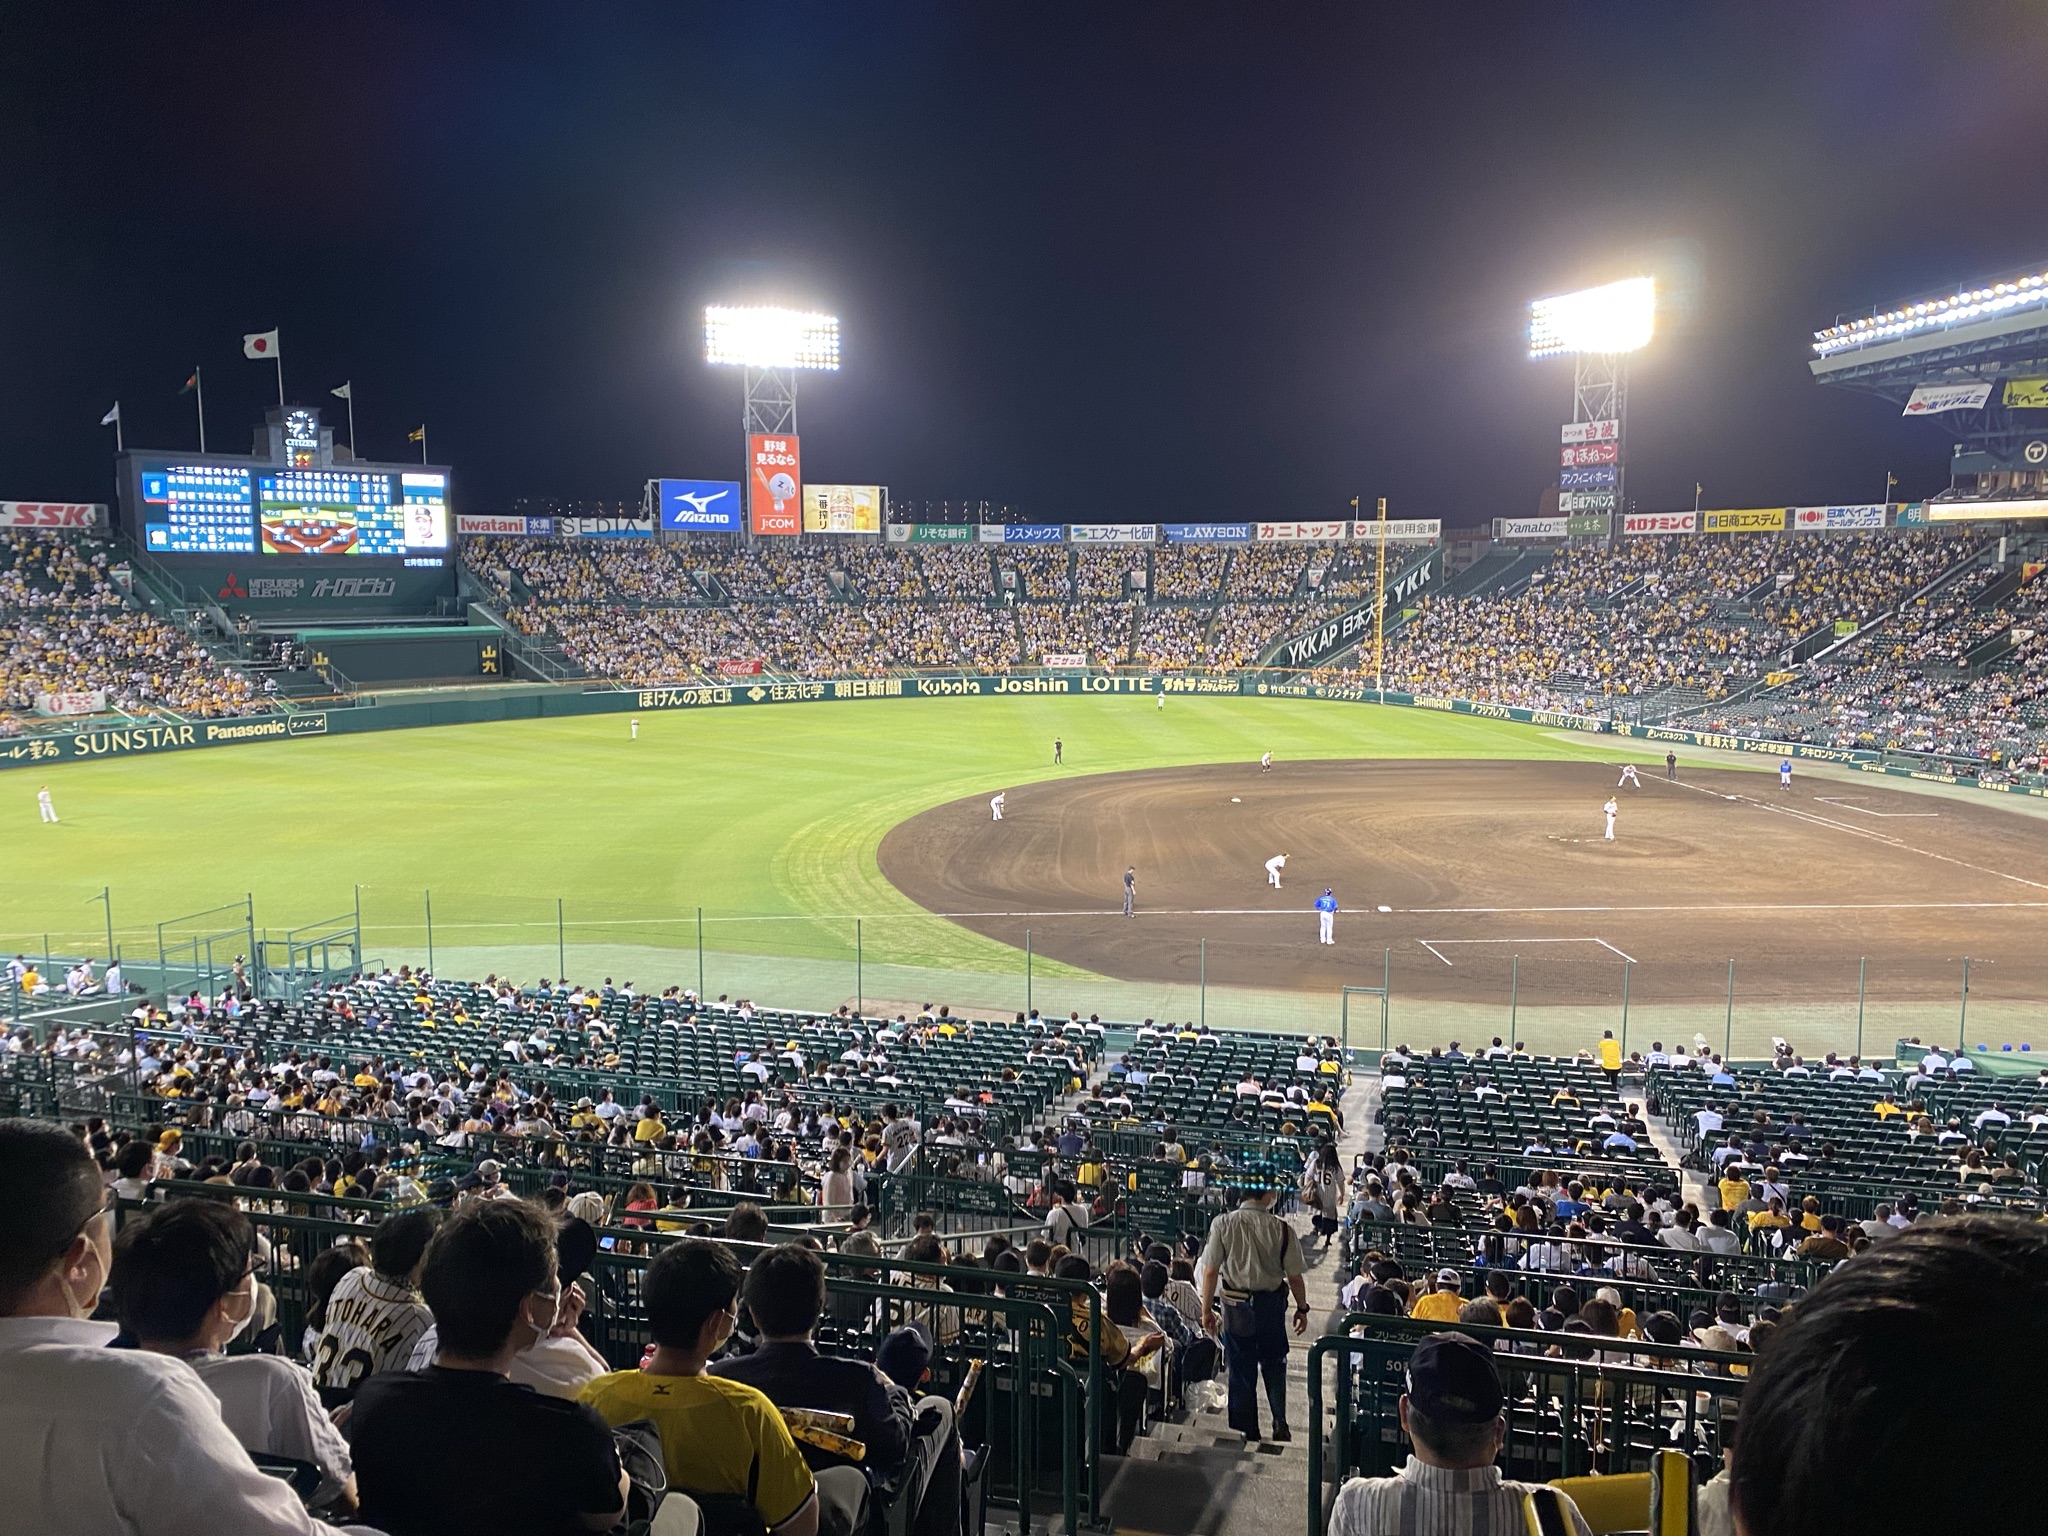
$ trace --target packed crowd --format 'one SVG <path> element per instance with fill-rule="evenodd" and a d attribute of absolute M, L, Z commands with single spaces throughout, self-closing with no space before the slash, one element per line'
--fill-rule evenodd
<path fill-rule="evenodd" d="M 135 713 L 166 709 L 199 716 L 231 715 L 262 707 L 262 694 L 246 675 L 223 666 L 186 635 L 130 605 L 109 576 L 110 548 L 104 541 L 44 534 L 0 532 L 0 735 L 21 731 L 40 694 L 105 693 L 108 707 Z"/>

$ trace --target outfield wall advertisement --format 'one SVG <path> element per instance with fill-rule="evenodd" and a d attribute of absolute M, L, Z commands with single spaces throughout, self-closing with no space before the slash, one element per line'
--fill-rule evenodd
<path fill-rule="evenodd" d="M 1877 751 L 1810 746 L 1674 728 L 1633 725 L 1601 717 L 1346 686 L 1262 680 L 1256 673 L 1171 676 L 1090 674 L 1050 676 L 962 675 L 789 683 L 764 681 L 596 693 L 567 689 L 510 697 L 423 702 L 221 720 L 83 730 L 0 741 L 0 769 L 41 767 L 64 762 L 143 756 L 164 752 L 391 729 L 523 719 L 803 702 L 1008 696 L 1172 694 L 1316 699 L 1412 707 L 1599 734 L 1769 756 L 1835 762 L 1869 772 L 2048 798 L 2048 785 L 1982 783 L 1936 768 L 1912 768 L 1889 762 Z"/>

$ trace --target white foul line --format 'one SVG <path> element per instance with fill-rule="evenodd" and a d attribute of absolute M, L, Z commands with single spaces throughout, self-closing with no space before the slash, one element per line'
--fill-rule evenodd
<path fill-rule="evenodd" d="M 1741 803 L 1776 814 L 1784 815 L 1874 841 L 1998 878 L 2038 889 L 2048 890 L 2048 883 L 2028 879 L 1914 846 L 1899 838 L 1870 829 L 1861 828 L 1803 811 L 1791 806 L 1774 804 L 1745 795 L 1724 795 L 1717 791 L 1689 784 L 1681 785 L 1711 797 Z"/>
<path fill-rule="evenodd" d="M 1874 818 L 1889 819 L 1929 819 L 1939 817 L 1939 812 L 1914 812 L 1910 813 L 1877 811 L 1832 797 L 1818 796 L 1815 801 L 1832 805 L 1844 810 L 1854 811 Z"/>
<path fill-rule="evenodd" d="M 1540 938 L 1480 938 L 1416 940 L 1424 947 L 1429 949 L 1447 964 L 1452 963 L 1436 949 L 1435 945 L 1468 944 L 1513 944 L 1518 945 L 1592 943 L 1608 949 L 1631 964 L 1635 959 L 1600 937 L 1545 937 Z"/>

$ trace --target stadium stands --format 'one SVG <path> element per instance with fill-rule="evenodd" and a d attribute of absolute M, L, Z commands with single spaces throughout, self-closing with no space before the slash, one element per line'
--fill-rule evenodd
<path fill-rule="evenodd" d="M 2039 1164 L 2048 1144 L 2048 1082 L 1974 1076 L 1945 1058 L 1732 1064 L 1683 1052 L 1547 1059 L 1507 1046 L 1387 1054 L 1372 1092 L 1329 1040 L 1081 1019 L 858 1018 L 602 984 L 469 982 L 404 970 L 339 981 L 295 1001 L 187 998 L 111 1029 L 11 1038 L 0 1060 L 0 1094 L 12 1109 L 75 1120 L 131 1221 L 187 1195 L 232 1193 L 258 1234 L 256 1347 L 316 1356 L 337 1253 L 399 1210 L 521 1197 L 582 1224 L 570 1389 L 639 1361 L 650 1337 L 640 1278 L 653 1256 L 695 1232 L 728 1241 L 744 1264 L 779 1240 L 820 1245 L 828 1295 L 813 1341 L 826 1354 L 888 1360 L 900 1325 L 919 1323 L 933 1391 L 962 1390 L 970 1527 L 1038 1499 L 1086 1516 L 1136 1496 L 1120 1467 L 1167 1460 L 1200 1475 L 1231 1464 L 1213 1439 L 1203 1318 L 1178 1310 L 1167 1270 L 1134 1315 L 1118 1265 L 1196 1253 L 1236 1187 L 1275 1188 L 1322 1210 L 1316 1147 L 1329 1144 L 1336 1237 L 1318 1281 L 1333 1312 L 1293 1389 L 1330 1432 L 1302 1447 L 1318 1511 L 1342 1477 L 1395 1475 L 1405 1439 L 1395 1410 L 1416 1345 L 1449 1323 L 1491 1345 L 1503 1386 L 1505 1476 L 1533 1481 L 1652 1472 L 1706 1484 L 1718 1471 L 1763 1338 L 1788 1326 L 1835 1267 L 1869 1248 L 1987 1209 L 2040 1215 Z M 1080 1255 L 1087 1278 L 1054 1279 L 1018 1244 L 1035 1231 Z M 1587 1500 L 1641 1496 L 1620 1480 L 1572 1488 Z M 1154 1369 L 1132 1353 L 1156 1331 L 1168 1340 Z"/>
<path fill-rule="evenodd" d="M 189 636 L 138 609 L 112 580 L 111 569 L 121 558 L 111 542 L 78 535 L 0 531 L 0 735 L 22 731 L 41 694 L 105 694 L 108 708 L 136 713 L 165 709 L 192 716 L 233 715 L 262 707 L 261 693 L 245 673 L 222 666 Z"/>

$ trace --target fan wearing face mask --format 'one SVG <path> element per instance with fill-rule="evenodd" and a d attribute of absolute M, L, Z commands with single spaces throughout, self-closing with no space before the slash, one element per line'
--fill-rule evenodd
<path fill-rule="evenodd" d="M 318 1467 L 322 1481 L 311 1502 L 345 1512 L 355 1507 L 355 1485 L 348 1446 L 324 1413 L 308 1369 L 280 1356 L 265 1354 L 228 1355 L 225 1348 L 248 1329 L 258 1310 L 256 1233 L 248 1217 L 230 1205 L 189 1197 L 170 1202 L 126 1224 L 115 1243 L 109 1286 L 121 1324 L 143 1350 L 185 1359 L 219 1401 L 222 1421 L 249 1452 L 288 1458 Z"/>
<path fill-rule="evenodd" d="M 60 1126 L 28 1120 L 0 1120 L 0 1422 L 0 1536 L 50 1532 L 84 1536 L 307 1536 L 335 1529 L 313 1519 L 288 1485 L 261 1472 L 223 1422 L 217 1398 L 187 1362 L 149 1350 L 108 1349 L 116 1324 L 91 1320 L 108 1279 L 111 1217 L 100 1168 L 81 1139 Z M 222 1280 L 190 1316 L 204 1318 L 224 1293 L 241 1285 L 250 1245 L 245 1239 Z"/>

